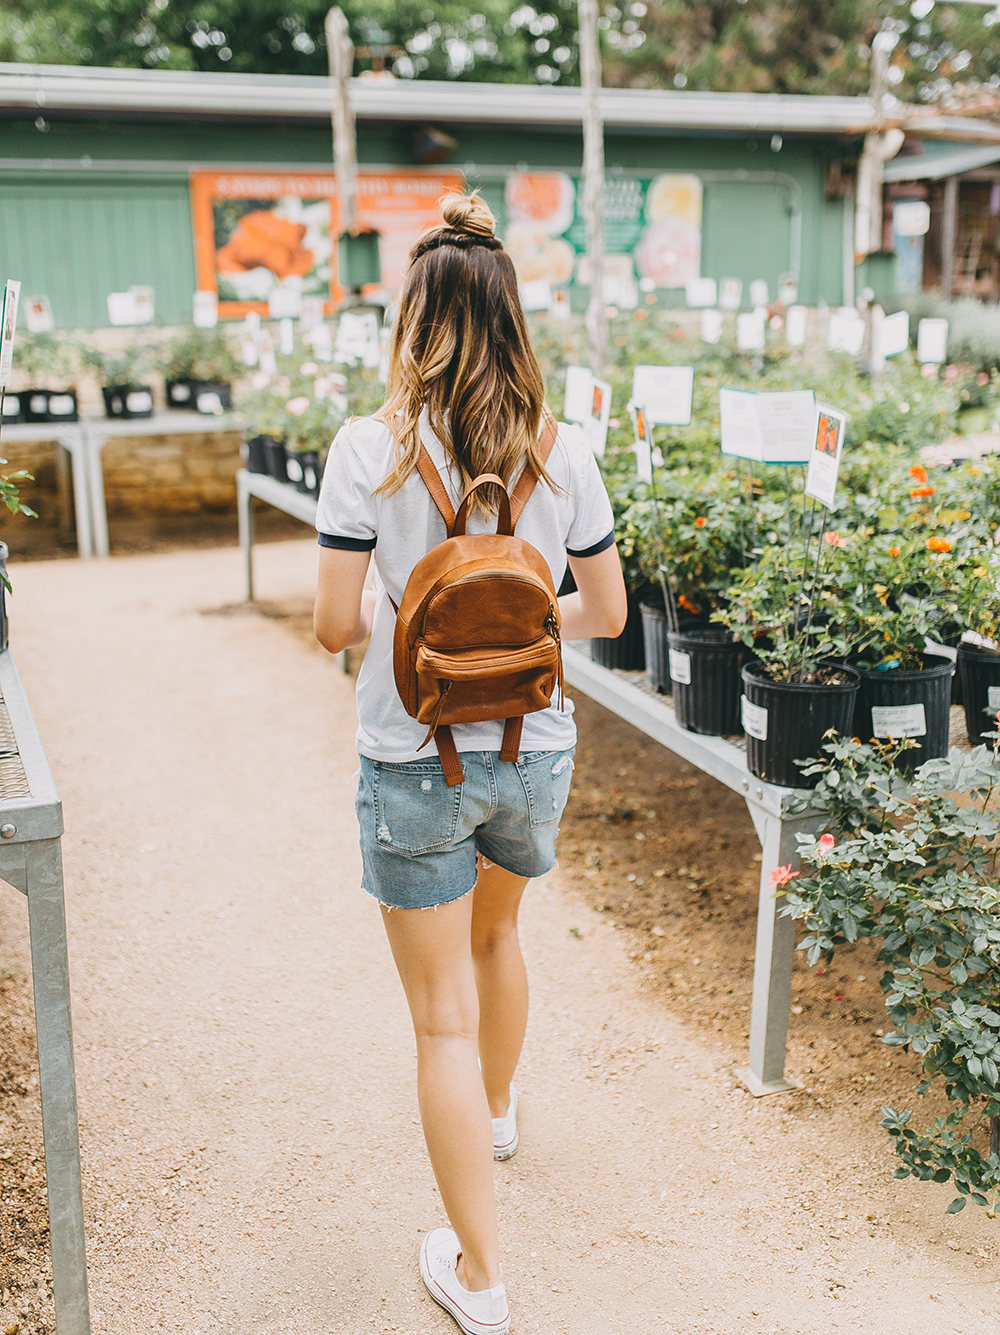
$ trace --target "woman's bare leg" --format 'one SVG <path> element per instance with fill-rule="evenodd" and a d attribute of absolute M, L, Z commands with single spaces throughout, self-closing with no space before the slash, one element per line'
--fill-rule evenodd
<path fill-rule="evenodd" d="M 461 1284 L 474 1293 L 500 1284 L 497 1221 L 493 1180 L 493 1146 L 489 1110 L 477 1059 L 479 1006 L 470 947 L 473 895 L 432 910 L 383 910 L 384 925 L 411 1012 L 417 1045 L 419 1106 L 425 1138 L 442 1200 L 461 1247 L 458 1275 Z"/>
<path fill-rule="evenodd" d="M 528 881 L 480 858 L 478 880 L 473 898 L 472 929 L 472 953 L 480 1012 L 478 1043 L 483 1079 L 492 1118 L 503 1117 L 508 1110 L 510 1085 L 521 1053 L 528 1016 L 528 983 L 518 937 L 518 912 L 521 898 Z"/>

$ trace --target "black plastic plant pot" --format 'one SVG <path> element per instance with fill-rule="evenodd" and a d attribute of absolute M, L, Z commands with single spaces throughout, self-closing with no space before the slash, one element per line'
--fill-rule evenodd
<path fill-rule="evenodd" d="M 855 700 L 852 733 L 864 742 L 874 739 L 881 741 L 907 736 L 917 743 L 917 747 L 902 752 L 896 761 L 897 769 L 913 770 L 928 760 L 947 756 L 948 750 L 951 695 L 951 678 L 955 668 L 950 659 L 935 655 L 925 655 L 923 669 L 880 671 L 855 664 L 860 676 L 860 686 Z"/>
<path fill-rule="evenodd" d="M 49 421 L 49 391 L 41 389 L 29 389 L 22 392 L 22 397 L 24 405 L 24 420 L 28 423 L 41 423 Z"/>
<path fill-rule="evenodd" d="M 741 668 L 749 653 L 745 645 L 721 627 L 704 627 L 694 626 L 678 632 L 667 632 L 668 666 L 677 721 L 684 729 L 701 734 L 727 736 L 741 733 Z"/>
<path fill-rule="evenodd" d="M 2 419 L 2 425 L 14 425 L 25 422 L 25 396 L 20 393 L 5 392 L 3 400 Z"/>
<path fill-rule="evenodd" d="M 741 719 L 746 738 L 747 766 L 756 777 L 776 785 L 802 789 L 815 787 L 820 776 L 805 777 L 794 761 L 820 756 L 825 734 L 830 728 L 843 736 L 850 736 L 855 697 L 859 688 L 859 674 L 850 666 L 826 660 L 820 665 L 829 667 L 841 680 L 834 684 L 774 682 L 768 677 L 764 663 L 754 659 L 742 667 Z"/>
<path fill-rule="evenodd" d="M 53 423 L 64 422 L 75 422 L 79 421 L 78 402 L 76 392 L 72 390 L 48 392 L 48 421 Z"/>
<path fill-rule="evenodd" d="M 592 660 L 609 669 L 640 671 L 646 667 L 643 620 L 638 597 L 631 591 L 628 595 L 628 610 L 626 623 L 623 632 L 616 638 L 595 638 L 590 641 Z"/>
<path fill-rule="evenodd" d="M 257 435 L 246 440 L 244 447 L 244 456 L 248 472 L 258 474 L 268 474 L 269 470 L 266 449 L 266 442 L 271 438 L 264 435 Z"/>
<path fill-rule="evenodd" d="M 217 415 L 231 408 L 231 386 L 225 382 L 203 381 L 193 381 L 193 406 L 197 412 L 203 415 Z"/>
<path fill-rule="evenodd" d="M 286 465 L 288 455 L 284 442 L 268 436 L 263 438 L 268 473 L 276 480 L 287 484 L 290 480 Z"/>
<path fill-rule="evenodd" d="M 322 468 L 317 451 L 307 451 L 301 453 L 297 456 L 302 475 L 296 483 L 297 490 L 304 494 L 314 496 L 318 495 L 322 476 Z"/>
<path fill-rule="evenodd" d="M 964 643 L 959 645 L 957 653 L 957 674 L 960 678 L 969 744 L 974 746 L 983 742 L 982 733 L 997 730 L 997 714 L 1000 709 L 1000 651 L 992 651 Z"/>
<path fill-rule="evenodd" d="M 119 385 L 102 388 L 106 417 L 118 419 L 139 419 L 150 418 L 153 414 L 153 397 L 152 390 L 146 386 Z"/>
<path fill-rule="evenodd" d="M 165 384 L 167 407 L 174 409 L 191 410 L 194 406 L 194 398 L 196 382 L 188 378 L 174 380 L 167 380 Z"/>

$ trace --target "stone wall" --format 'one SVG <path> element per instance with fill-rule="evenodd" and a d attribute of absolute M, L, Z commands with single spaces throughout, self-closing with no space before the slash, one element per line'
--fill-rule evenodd
<path fill-rule="evenodd" d="M 103 450 L 105 489 L 109 518 L 128 516 L 235 512 L 236 500 L 235 474 L 240 465 L 240 432 L 206 432 L 152 437 L 122 437 L 109 440 Z"/>

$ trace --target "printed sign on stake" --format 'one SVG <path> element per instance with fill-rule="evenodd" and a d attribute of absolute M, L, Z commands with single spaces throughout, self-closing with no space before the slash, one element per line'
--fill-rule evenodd
<path fill-rule="evenodd" d="M 193 325 L 198 328 L 215 328 L 218 323 L 218 305 L 217 296 L 214 291 L 196 291 L 193 295 Z"/>
<path fill-rule="evenodd" d="M 28 332 L 34 334 L 52 331 L 55 326 L 54 318 L 49 298 L 44 295 L 26 297 L 24 304 L 24 311 Z"/>
<path fill-rule="evenodd" d="M 688 425 L 691 421 L 694 368 L 689 366 L 636 365 L 633 374 L 632 400 L 645 408 L 651 425 Z"/>
<path fill-rule="evenodd" d="M 742 280 L 732 277 L 725 277 L 720 280 L 719 291 L 719 307 L 723 310 L 735 311 L 739 309 L 742 299 L 742 291 L 743 287 Z"/>
<path fill-rule="evenodd" d="M 610 384 L 593 378 L 591 389 L 591 402 L 588 416 L 583 425 L 585 439 L 597 457 L 603 457 L 606 445 L 611 407 L 612 391 Z"/>
<path fill-rule="evenodd" d="M 640 479 L 648 484 L 652 483 L 652 470 L 653 456 L 651 430 L 645 409 L 632 401 L 629 406 L 634 428 L 634 451 L 636 456 L 637 474 Z"/>
<path fill-rule="evenodd" d="M 947 359 L 948 320 L 943 318 L 927 318 L 919 320 L 918 329 L 917 361 L 923 364 L 943 364 Z"/>
<path fill-rule="evenodd" d="M 590 410 L 592 395 L 593 375 L 589 368 L 569 365 L 566 370 L 566 381 L 563 417 L 567 422 L 584 423 L 587 419 Z"/>
<path fill-rule="evenodd" d="M 724 387 L 720 392 L 721 445 L 724 453 L 756 462 L 786 465 L 806 464 L 815 440 L 815 396 L 812 390 L 777 391 L 760 393 Z"/>
<path fill-rule="evenodd" d="M 749 313 L 737 314 L 736 321 L 737 346 L 740 350 L 749 351 L 764 349 L 766 340 L 766 319 L 756 310 Z M 766 309 L 763 314 L 766 318 Z"/>
<path fill-rule="evenodd" d="M 750 284 L 749 290 L 751 303 L 754 307 L 767 306 L 769 301 L 769 292 L 766 280 L 760 279 L 755 279 Z"/>
<path fill-rule="evenodd" d="M 895 356 L 906 351 L 909 345 L 909 313 L 904 310 L 884 317 L 881 327 L 880 336 L 880 352 L 883 357 Z"/>
<path fill-rule="evenodd" d="M 820 502 L 828 509 L 834 508 L 836 487 L 846 428 L 846 414 L 823 405 L 817 405 L 817 421 L 814 445 L 809 457 L 804 494 Z"/>
<path fill-rule="evenodd" d="M 690 308 L 705 308 L 715 306 L 718 298 L 718 286 L 715 278 L 705 277 L 688 279 L 685 288 L 685 295 L 686 305 Z"/>
<path fill-rule="evenodd" d="M 704 309 L 701 313 L 701 338 L 703 342 L 714 345 L 720 342 L 723 324 L 723 315 L 721 311 L 713 309 Z"/>
<path fill-rule="evenodd" d="M 6 388 L 9 383 L 12 366 L 20 285 L 20 280 L 7 279 L 4 287 L 2 307 L 0 307 L 0 391 Z"/>
<path fill-rule="evenodd" d="M 786 340 L 790 347 L 801 347 L 805 344 L 807 312 L 807 308 L 800 305 L 792 305 L 787 309 L 786 320 Z"/>

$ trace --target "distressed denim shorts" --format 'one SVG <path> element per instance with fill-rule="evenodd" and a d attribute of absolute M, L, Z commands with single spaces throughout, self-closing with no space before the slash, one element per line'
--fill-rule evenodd
<path fill-rule="evenodd" d="M 498 752 L 461 752 L 466 781 L 449 788 L 437 756 L 401 763 L 378 762 L 362 756 L 356 807 L 359 819 L 364 889 L 385 906 L 404 909 L 437 907 L 460 898 L 474 889 L 477 877 L 476 853 L 515 875 L 528 878 L 544 875 L 555 866 L 554 845 L 559 822 L 569 794 L 575 751 L 524 752 L 516 763 L 501 761 Z"/>

